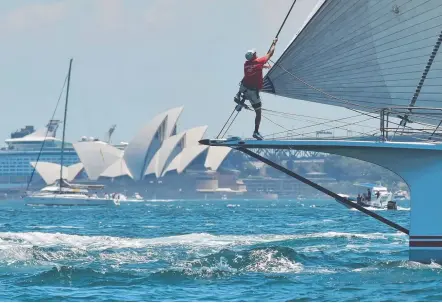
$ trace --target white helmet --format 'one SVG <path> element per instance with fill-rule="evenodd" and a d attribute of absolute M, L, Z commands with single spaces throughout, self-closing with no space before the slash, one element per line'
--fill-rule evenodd
<path fill-rule="evenodd" d="M 255 49 L 251 49 L 250 51 L 249 49 L 245 55 L 245 58 L 250 61 L 250 59 L 251 61 L 256 54 L 256 50 Z"/>

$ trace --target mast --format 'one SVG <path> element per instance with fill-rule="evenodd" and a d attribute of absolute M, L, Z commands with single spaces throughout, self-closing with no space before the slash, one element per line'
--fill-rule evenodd
<path fill-rule="evenodd" d="M 64 149 L 65 137 L 66 123 L 67 115 L 68 103 L 69 95 L 70 83 L 71 71 L 73 59 L 71 58 L 70 60 L 69 67 L 66 96 L 65 106 L 63 122 L 62 144 L 61 149 L 60 173 L 60 184 L 59 182 L 60 189 L 60 193 L 62 188 L 63 172 L 63 163 Z"/>

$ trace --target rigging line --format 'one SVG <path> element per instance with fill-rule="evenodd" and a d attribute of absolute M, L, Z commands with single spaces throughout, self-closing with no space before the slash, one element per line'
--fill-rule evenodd
<path fill-rule="evenodd" d="M 365 108 L 378 109 L 374 107 L 369 107 L 358 104 L 353 103 L 343 99 L 335 96 L 316 88 L 295 75 L 289 71 L 279 64 L 272 61 L 272 60 L 268 60 L 276 65 L 284 71 L 293 77 L 297 80 L 301 82 L 309 87 L 314 90 L 318 91 L 318 92 L 327 96 L 330 98 L 338 100 L 338 101 L 343 103 L 352 105 L 364 108 L 365 106 Z"/>
<path fill-rule="evenodd" d="M 325 118 L 310 116 L 298 114 L 290 113 L 286 112 L 282 112 L 269 109 L 267 109 L 263 108 L 262 110 L 264 111 L 283 114 L 286 115 L 291 116 L 312 118 L 313 119 L 323 120 L 330 121 L 330 119 L 329 118 Z M 355 116 L 344 117 L 341 119 L 347 119 L 362 116 L 360 115 L 353 115 Z"/>
<path fill-rule="evenodd" d="M 352 122 L 342 125 L 338 126 L 341 128 L 345 127 L 346 126 L 354 125 L 355 123 L 359 123 L 367 121 L 371 119 L 372 118 L 368 118 L 361 121 Z M 299 131 L 297 130 L 308 128 L 308 125 L 307 127 L 297 128 L 292 129 L 289 131 Z M 330 128 L 324 129 L 320 129 L 323 130 L 331 130 L 337 128 L 336 126 L 331 126 L 333 127 L 327 126 Z M 280 132 L 271 134 L 269 135 L 276 135 L 286 133 L 284 132 Z M 306 133 L 296 133 L 298 134 L 293 134 L 296 135 L 302 135 Z M 317 131 L 310 131 L 312 132 L 308 132 L 307 134 L 314 133 Z M 279 137 L 277 138 L 281 138 L 283 137 Z M 370 136 L 372 135 L 370 134 L 369 134 Z"/>
<path fill-rule="evenodd" d="M 45 134 L 44 139 L 40 148 L 39 154 L 38 154 L 35 166 L 34 166 L 29 180 L 27 184 L 26 191 L 27 192 L 31 183 L 37 167 L 39 161 L 45 144 L 47 136 L 48 136 L 50 127 L 48 126 Z M 53 120 L 54 120 L 55 115 L 60 102 L 61 98 L 63 94 L 64 89 L 66 85 L 68 77 L 68 75 L 66 75 L 65 79 L 54 110 L 50 121 Z"/>
<path fill-rule="evenodd" d="M 219 139 L 220 136 L 226 126 L 232 117 L 236 109 L 234 107 L 234 109 L 225 123 L 217 136 L 216 139 Z"/>
<path fill-rule="evenodd" d="M 340 120 L 342 119 L 337 119 L 339 120 L 324 121 L 326 122 L 318 123 L 313 125 L 309 125 L 298 128 L 295 129 L 297 130 L 309 128 L 310 128 L 323 125 L 329 127 L 331 122 L 344 123 L 348 123 Z M 355 122 L 355 126 L 365 127 L 369 128 L 373 128 L 373 126 L 363 125 L 362 125 L 357 122 Z M 317 121 L 305 120 L 303 121 L 307 122 L 312 123 L 310 122 L 315 122 Z M 339 126 L 333 126 L 337 128 L 341 127 L 339 125 L 337 125 Z M 301 121 L 303 120 L 295 120 L 297 121 Z M 357 116 L 361 116 L 363 115 L 359 115 Z M 296 119 L 291 119 L 294 120 Z M 344 120 L 343 118 L 342 120 Z M 291 130 L 293 130 L 292 128 Z"/>
<path fill-rule="evenodd" d="M 60 182 L 59 187 L 60 193 L 62 192 L 63 176 L 63 167 L 64 161 L 63 163 L 64 156 L 65 136 L 67 117 L 68 104 L 70 88 L 71 73 L 73 58 L 70 59 L 69 67 L 67 83 L 67 86 L 65 100 L 64 117 L 63 122 L 62 143 L 61 149 L 60 166 Z"/>
<path fill-rule="evenodd" d="M 235 116 L 233 118 L 223 134 L 222 137 L 223 138 L 225 137 L 227 133 L 230 129 L 236 119 L 237 115 L 238 117 L 239 112 L 237 112 Z"/>
<path fill-rule="evenodd" d="M 442 123 L 442 119 L 434 130 L 430 137 L 429 136 L 428 140 L 431 140 L 433 136 L 439 127 Z"/>
<path fill-rule="evenodd" d="M 223 135 L 222 134 L 223 139 L 227 133 L 230 129 L 240 112 L 242 108 L 238 111 L 237 112 L 236 109 L 238 107 L 235 107 L 235 108 L 231 115 L 231 117 L 236 110 L 236 114 L 237 115 L 235 115 L 226 129 Z M 246 110 L 248 110 L 248 108 L 246 107 L 243 108 Z M 227 124 L 228 120 L 226 123 Z M 240 105 L 236 105 L 238 106 Z M 230 118 L 229 119 L 230 121 Z"/>
<path fill-rule="evenodd" d="M 295 75 L 276 62 L 276 63 L 271 60 L 270 61 L 297 80 L 301 82 L 311 88 L 319 92 L 320 93 L 330 97 L 330 98 L 335 99 L 345 104 L 351 104 L 356 105 L 353 103 L 348 101 L 330 94 L 319 89 L 311 85 L 305 81 Z M 367 116 L 371 116 L 368 113 L 364 113 L 358 110 L 351 108 L 347 107 L 349 110 L 360 113 Z M 364 108 L 364 107 L 368 107 L 358 104 L 356 106 Z M 391 122 L 391 123 L 396 124 L 398 123 Z M 378 108 L 374 108 L 374 109 L 379 110 Z"/>
<path fill-rule="evenodd" d="M 426 79 L 427 75 L 429 72 L 442 42 L 442 30 L 439 35 L 436 43 L 433 48 L 433 50 L 429 58 L 426 66 L 422 75 L 412 99 L 409 105 L 410 107 L 414 107 L 415 104 L 420 94 L 422 88 Z M 400 124 L 406 124 L 408 119 L 408 115 L 405 115 Z M 409 109 L 410 114 L 411 113 L 412 109 Z"/>
<path fill-rule="evenodd" d="M 280 119 L 288 119 L 290 121 L 304 122 L 308 123 L 317 122 L 317 121 L 310 120 L 303 118 L 294 119 L 293 117 L 290 117 L 282 115 L 275 114 L 269 113 L 267 113 L 267 115 L 273 117 L 271 118 Z"/>
<path fill-rule="evenodd" d="M 285 127 L 275 122 L 269 118 L 262 114 L 262 117 L 266 119 L 275 125 L 276 125 L 286 130 L 287 131 L 288 131 L 290 130 Z"/>
<path fill-rule="evenodd" d="M 367 116 L 377 120 L 380 118 L 379 117 L 371 115 L 367 113 L 361 113 L 361 114 L 353 116 L 347 117 L 350 118 L 363 116 Z M 316 125 L 309 126 L 305 126 L 300 128 L 289 130 L 292 131 L 307 128 L 315 126 L 324 124 L 324 126 L 326 122 L 324 123 L 319 123 Z M 339 121 L 347 118 L 343 118 L 341 119 L 331 120 L 328 122 L 334 122 L 345 123 L 343 122 Z M 285 131 L 283 132 L 279 132 L 271 134 L 269 136 L 281 134 L 285 133 Z M 353 132 L 355 132 L 367 135 L 372 136 L 372 134 L 365 133 L 356 131 Z M 360 121 L 358 122 L 353 122 L 353 125 L 359 125 L 360 122 L 364 122 L 365 121 Z M 419 140 L 424 140 L 421 138 L 415 137 L 413 136 L 409 136 L 412 138 Z M 394 125 L 398 125 L 400 124 L 393 122 L 395 121 L 391 121 L 389 122 Z M 407 126 L 408 129 L 413 130 L 414 130 L 414 128 Z M 359 126 L 361 126 L 369 128 L 373 127 L 362 125 Z M 419 123 L 416 124 L 424 125 L 425 127 L 425 124 Z M 424 132 L 420 131 L 425 134 L 425 130 Z M 358 112 L 359 111 L 353 110 L 354 111 Z M 430 134 L 429 131 L 428 134 Z"/>
<path fill-rule="evenodd" d="M 392 221 L 389 220 L 376 213 L 365 208 L 355 203 L 350 202 L 348 199 L 344 198 L 333 192 L 323 187 L 318 184 L 313 182 L 290 170 L 273 162 L 266 158 L 261 156 L 246 148 L 241 147 L 237 147 L 236 149 L 276 169 L 322 192 L 344 204 L 353 208 L 355 208 L 371 217 L 380 221 L 397 230 L 406 234 L 409 234 L 409 230 Z"/>
<path fill-rule="evenodd" d="M 310 131 L 312 132 L 304 133 L 297 133 L 291 136 L 292 139 L 295 136 L 307 134 L 312 134 L 317 132 L 315 131 Z M 320 130 L 323 131 L 324 131 L 336 129 L 336 127 L 331 127 L 329 128 Z M 341 125 L 341 127 L 350 126 L 355 124 L 353 123 L 349 123 L 345 125 Z M 361 121 L 358 121 L 358 123 L 367 121 L 372 119 L 373 118 L 369 118 Z M 284 138 L 286 137 L 277 137 L 274 139 L 279 139 Z M 370 136 L 372 136 L 369 134 L 365 134 Z M 294 130 L 296 130 L 295 128 Z M 270 135 L 272 135 L 271 133 Z M 377 128 L 376 129 L 377 131 Z"/>
<path fill-rule="evenodd" d="M 291 13 L 292 10 L 297 0 L 294 0 L 287 14 L 276 35 L 275 38 L 278 38 L 280 33 L 286 22 L 286 21 Z"/>
<path fill-rule="evenodd" d="M 441 119 L 437 117 L 442 114 L 442 113 L 435 114 L 433 113 L 422 113 L 414 114 L 416 113 L 412 113 L 408 115 L 411 117 L 424 118 L 428 120 L 438 121 Z M 434 125 L 433 124 L 429 124 L 422 122 L 418 122 L 414 121 L 412 122 L 421 125 L 430 125 L 434 127 Z M 402 112 L 395 112 L 396 115 L 402 114 L 402 115 L 406 113 Z M 433 116 L 436 115 L 438 116 Z"/>
<path fill-rule="evenodd" d="M 294 0 L 290 8 L 278 31 L 275 37 L 277 39 L 284 26 L 297 0 Z M 223 138 L 232 125 L 239 113 L 239 111 L 237 111 L 237 113 L 232 120 L 224 133 Z M 218 135 L 217 138 L 218 140 L 218 138 L 229 121 L 234 113 L 235 109 L 236 111 L 236 106 L 235 108 L 223 127 L 223 128 Z M 275 43 L 276 42 L 272 42 L 271 47 L 270 45 L 269 51 Z"/>
<path fill-rule="evenodd" d="M 239 114 L 239 111 L 237 111 L 235 116 L 233 118 L 229 125 L 226 129 L 226 130 L 222 136 L 224 138 L 229 130 L 230 130 L 230 127 L 232 127 L 233 121 L 234 123 Z"/>
<path fill-rule="evenodd" d="M 300 121 L 312 122 L 322 124 L 320 123 L 335 122 L 340 122 L 338 121 L 343 120 L 365 116 L 361 114 L 335 119 L 318 118 L 304 115 L 300 115 L 287 113 L 275 112 L 267 110 L 265 112 L 269 115 L 275 116 L 291 120 Z M 302 120 L 297 117 L 299 117 L 303 118 Z M 316 121 L 312 120 L 310 119 L 316 119 Z"/>
<path fill-rule="evenodd" d="M 374 136 L 374 134 L 372 133 L 362 132 L 344 128 L 344 126 L 350 126 L 353 124 L 347 124 L 349 125 L 345 125 L 342 127 L 333 127 L 326 129 L 320 129 L 320 130 L 303 133 L 292 133 L 293 130 L 287 130 L 287 136 L 279 137 L 274 137 L 273 134 L 266 135 L 266 137 L 271 137 L 274 139 L 278 139 L 285 140 L 299 138 L 300 136 L 303 137 L 306 135 L 315 134 L 315 133 L 325 131 L 338 129 L 343 130 L 348 132 L 349 131 L 362 135 L 370 137 Z M 376 132 L 379 130 L 376 128 L 370 127 L 372 128 L 368 128 L 374 131 L 372 132 Z M 346 138 L 350 138 L 352 137 L 348 137 Z M 290 131 L 290 136 L 289 134 Z"/>
<path fill-rule="evenodd" d="M 340 39 L 335 39 L 341 42 L 332 46 L 328 48 L 318 48 L 317 47 L 318 51 L 304 55 L 304 59 L 306 56 L 309 58 L 320 56 L 321 54 L 331 52 L 329 51 L 338 52 L 335 50 L 340 48 L 338 47 L 345 45 L 353 40 L 362 36 L 367 32 L 361 30 L 374 24 L 379 20 L 390 14 L 390 9 L 386 9 L 387 13 L 380 16 L 376 19 L 366 23 L 361 26 L 357 28 L 351 33 L 346 33 L 346 37 L 350 37 L 351 34 L 359 32 L 360 34 L 355 35 L 348 39 L 343 41 Z M 377 35 L 382 33 L 390 29 L 390 27 L 385 25 L 392 21 L 387 17 L 385 21 L 369 29 L 372 31 L 377 28 L 385 29 L 380 31 L 373 33 L 373 35 Z M 316 36 L 310 37 L 308 41 L 315 41 L 316 37 L 318 37 L 319 41 L 323 40 L 324 35 L 330 36 L 330 27 L 328 26 L 321 30 Z M 337 28 L 352 28 L 351 24 L 346 24 L 346 26 L 341 26 L 343 23 L 343 21 L 337 24 Z M 413 7 L 406 11 L 401 13 L 401 15 L 410 11 L 412 11 L 417 7 Z M 419 15 L 413 17 L 408 20 L 411 20 L 419 16 L 428 12 L 427 10 Z M 369 44 L 369 42 L 356 47 L 355 49 L 362 47 Z M 293 57 L 295 58 L 302 58 L 301 56 L 302 52 Z M 359 16 L 365 17 L 366 9 Z M 378 11 L 385 8 L 386 7 L 381 7 Z M 382 39 L 390 36 L 389 35 L 386 36 L 381 38 Z M 399 31 L 392 34 L 396 34 L 401 31 Z M 333 37 L 337 35 L 336 34 L 331 36 Z M 374 15 L 377 11 L 373 13 Z M 340 15 L 341 17 L 344 13 Z M 321 33 L 323 35 L 318 35 Z M 423 21 L 425 22 L 429 20 Z M 357 23 L 360 24 L 360 22 Z"/>
<path fill-rule="evenodd" d="M 427 120 L 438 121 L 441 119 L 437 117 L 442 114 L 442 113 L 437 114 L 429 113 L 425 114 L 425 113 L 418 114 L 412 113 L 408 115 L 410 116 L 409 117 L 413 118 L 413 117 L 426 119 Z M 412 122 L 418 125 L 426 126 L 430 127 L 434 127 L 434 124 L 431 124 L 419 121 L 414 121 Z M 396 112 L 390 112 L 391 114 L 396 115 L 403 115 L 406 113 L 404 112 L 394 111 Z M 393 124 L 398 125 L 402 125 L 399 123 L 400 124 L 395 123 Z M 400 118 L 399 116 L 395 116 L 395 118 Z M 433 115 L 437 115 L 436 117 Z M 414 127 L 409 127 L 412 128 Z"/>
<path fill-rule="evenodd" d="M 288 119 L 289 121 L 304 122 L 310 123 L 308 126 L 304 126 L 307 127 L 312 127 L 311 123 L 317 123 L 319 122 L 315 120 L 310 120 L 303 118 L 296 119 L 292 117 L 279 115 L 270 113 L 267 114 L 269 115 L 276 118 L 284 119 Z M 345 119 L 341 119 L 344 121 L 337 120 L 339 121 L 324 121 L 321 123 L 318 124 L 328 126 L 328 124 L 332 122 L 341 123 L 347 123 L 343 120 Z M 367 125 L 359 125 L 357 126 L 366 127 L 371 127 L 373 126 Z"/>

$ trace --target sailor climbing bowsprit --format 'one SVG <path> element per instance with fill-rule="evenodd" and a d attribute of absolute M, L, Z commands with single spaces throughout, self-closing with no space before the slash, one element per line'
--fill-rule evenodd
<path fill-rule="evenodd" d="M 261 141 L 263 138 L 259 132 L 259 130 L 261 119 L 261 112 L 262 102 L 260 96 L 260 92 L 263 86 L 263 68 L 271 68 L 267 63 L 274 53 L 277 40 L 279 39 L 275 38 L 270 49 L 266 55 L 262 57 L 258 57 L 255 49 L 247 51 L 245 55 L 246 61 L 244 64 L 244 77 L 240 83 L 240 88 L 233 100 L 238 104 L 235 110 L 240 111 L 242 107 L 248 108 L 244 103 L 246 99 L 250 102 L 256 114 L 255 121 L 255 128 L 253 133 L 253 137 Z"/>

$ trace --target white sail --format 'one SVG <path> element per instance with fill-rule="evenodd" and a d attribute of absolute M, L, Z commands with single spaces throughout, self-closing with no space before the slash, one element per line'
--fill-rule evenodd
<path fill-rule="evenodd" d="M 318 8 L 265 77 L 264 91 L 281 96 L 371 112 L 384 108 L 399 106 L 405 107 L 412 106 L 421 107 L 442 108 L 442 54 L 438 54 L 442 38 L 442 0 L 325 0 Z M 413 110 L 414 115 L 410 116 L 411 120 L 437 125 L 442 119 L 439 115 L 428 116 L 429 110 Z"/>

